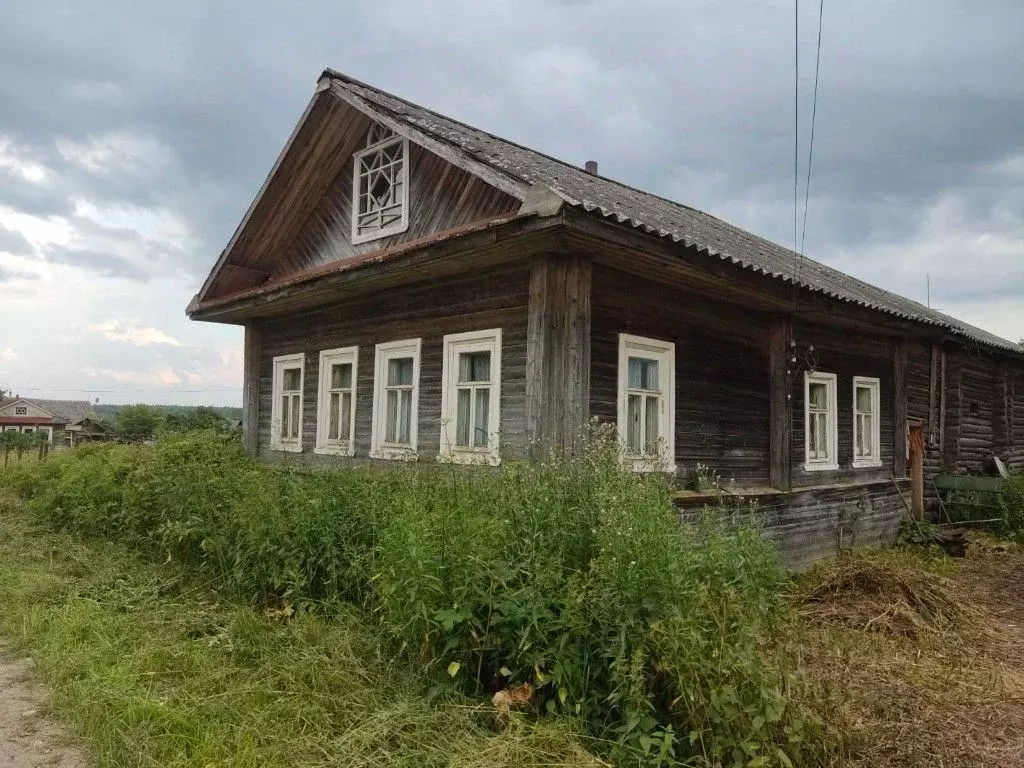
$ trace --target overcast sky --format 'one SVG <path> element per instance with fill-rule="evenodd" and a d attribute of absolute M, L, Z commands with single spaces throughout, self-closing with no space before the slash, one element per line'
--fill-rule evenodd
<path fill-rule="evenodd" d="M 793 243 L 793 2 L 789 0 L 658 0 L 463 1 L 222 3 L 207 0 L 119 3 L 14 0 L 0 5 L 0 386 L 33 396 L 152 402 L 240 404 L 241 332 L 233 327 L 186 321 L 184 307 L 225 245 L 309 98 L 320 70 L 329 66 L 467 122 L 573 162 L 597 159 L 603 174 L 713 213 L 790 247 Z M 1015 341 L 1024 333 L 1024 3 L 1018 0 L 826 1 L 815 148 L 806 240 L 807 255 L 923 302 L 930 273 L 932 305 Z M 801 4 L 801 132 L 809 134 L 818 4 L 807 0 Z"/>

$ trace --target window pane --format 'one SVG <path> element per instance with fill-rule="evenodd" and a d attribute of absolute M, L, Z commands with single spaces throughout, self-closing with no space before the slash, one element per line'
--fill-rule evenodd
<path fill-rule="evenodd" d="M 398 416 L 398 401 L 399 391 L 395 390 L 387 391 L 385 441 L 388 442 L 397 442 Z"/>
<path fill-rule="evenodd" d="M 823 410 L 827 408 L 827 385 L 823 383 L 812 382 L 809 386 L 809 402 L 812 407 Z"/>
<path fill-rule="evenodd" d="M 281 419 L 280 438 L 287 438 L 289 434 L 289 422 L 290 418 L 289 403 L 289 396 L 284 395 L 281 401 Z"/>
<path fill-rule="evenodd" d="M 628 386 L 631 388 L 653 390 L 659 390 L 658 377 L 658 361 L 639 357 L 629 357 L 628 362 Z"/>
<path fill-rule="evenodd" d="M 410 434 L 412 393 L 410 390 L 403 390 L 399 392 L 399 426 L 397 438 L 397 442 L 409 444 L 411 440 Z"/>
<path fill-rule="evenodd" d="M 301 416 L 300 411 L 300 397 L 297 395 L 292 395 L 291 398 L 292 411 L 290 428 L 291 430 L 291 438 L 297 438 L 298 436 Z"/>
<path fill-rule="evenodd" d="M 632 454 L 640 454 L 642 447 L 641 437 L 642 421 L 642 397 L 638 395 L 629 395 L 627 398 L 627 409 L 626 440 L 627 450 Z"/>
<path fill-rule="evenodd" d="M 476 382 L 490 382 L 490 363 L 491 353 L 487 351 L 469 353 L 460 353 L 459 358 L 459 370 L 458 379 L 459 383 Z"/>
<path fill-rule="evenodd" d="M 858 412 L 865 413 L 871 413 L 873 404 L 872 391 L 871 387 L 857 387 L 856 394 L 856 407 Z"/>
<path fill-rule="evenodd" d="M 352 384 L 352 368 L 351 364 L 346 363 L 344 364 L 333 364 L 331 371 L 331 389 L 350 388 Z"/>
<path fill-rule="evenodd" d="M 659 437 L 659 398 L 654 396 L 648 396 L 646 400 L 645 423 L 645 452 L 648 454 L 657 454 L 657 444 Z"/>
<path fill-rule="evenodd" d="M 470 446 L 471 415 L 471 389 L 459 389 L 457 393 L 456 426 L 456 445 L 461 446 Z"/>
<path fill-rule="evenodd" d="M 298 390 L 300 387 L 301 371 L 297 368 L 290 368 L 283 371 L 283 385 L 282 389 L 286 391 L 291 390 Z"/>
<path fill-rule="evenodd" d="M 829 444 L 827 430 L 827 417 L 823 414 L 817 415 L 817 449 L 819 458 L 828 458 Z"/>
<path fill-rule="evenodd" d="M 474 447 L 486 447 L 488 444 L 489 428 L 488 420 L 489 414 L 489 395 L 490 393 L 488 388 L 478 388 L 476 391 L 476 398 L 474 420 Z"/>
<path fill-rule="evenodd" d="M 341 405 L 340 428 L 338 438 L 344 441 L 349 441 L 351 434 L 351 423 L 352 397 L 352 393 L 343 393 L 341 396 Z"/>
<path fill-rule="evenodd" d="M 337 393 L 330 393 L 329 412 L 328 439 L 333 440 L 339 439 L 339 432 L 340 426 L 339 422 L 340 412 L 340 395 Z"/>
<path fill-rule="evenodd" d="M 397 358 L 388 360 L 388 372 L 387 385 L 392 386 L 411 385 L 413 378 L 413 358 Z"/>

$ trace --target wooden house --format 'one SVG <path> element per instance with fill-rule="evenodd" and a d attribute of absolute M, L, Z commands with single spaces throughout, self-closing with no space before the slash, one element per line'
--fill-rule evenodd
<path fill-rule="evenodd" d="M 985 452 L 1004 450 L 1018 465 L 1024 458 L 1024 371 L 1018 346 L 890 292 L 874 287 L 701 212 L 600 176 L 594 163 L 580 168 L 491 135 L 328 69 L 256 198 L 187 311 L 192 319 L 245 326 L 244 433 L 249 449 L 265 459 L 320 464 L 422 460 L 490 463 L 533 457 L 553 447 L 574 451 L 592 417 L 617 425 L 624 454 L 638 472 L 669 468 L 684 486 L 700 464 L 760 502 L 769 528 L 792 563 L 802 563 L 845 546 L 890 538 L 905 510 L 909 426 L 927 428 L 928 461 L 971 470 Z M 683 513 L 706 500 L 700 494 L 680 495 Z"/>
<path fill-rule="evenodd" d="M 44 434 L 47 442 L 57 446 L 71 444 L 69 436 L 72 432 L 87 416 L 91 408 L 87 401 L 72 401 L 14 397 L 0 400 L 0 430 L 25 433 Z"/>

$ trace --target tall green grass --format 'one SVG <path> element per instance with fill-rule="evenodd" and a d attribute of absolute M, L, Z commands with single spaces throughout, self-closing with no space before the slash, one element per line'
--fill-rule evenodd
<path fill-rule="evenodd" d="M 682 762 L 744 766 L 810 764 L 821 759 L 827 747 L 816 722 L 800 704 L 800 679 L 771 639 L 789 616 L 781 592 L 784 577 L 773 550 L 755 527 L 735 527 L 709 514 L 697 528 L 679 526 L 665 480 L 623 470 L 612 435 L 597 432 L 582 459 L 505 465 L 499 474 L 473 468 L 404 466 L 393 470 L 342 469 L 308 475 L 269 470 L 245 456 L 231 439 L 210 435 L 172 436 L 153 446 L 90 446 L 9 476 L 40 518 L 64 530 L 126 543 L 154 559 L 174 559 L 241 591 L 255 601 L 329 615 L 353 605 L 378 632 L 392 657 L 417 666 L 430 697 L 479 696 L 526 683 L 532 687 L 532 712 L 579 722 L 591 736 L 594 750 L 619 765 L 670 765 Z"/>

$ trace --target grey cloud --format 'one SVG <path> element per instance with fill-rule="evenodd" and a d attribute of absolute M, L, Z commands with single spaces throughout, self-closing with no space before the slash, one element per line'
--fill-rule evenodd
<path fill-rule="evenodd" d="M 31 246 L 25 238 L 20 233 L 7 229 L 0 225 L 0 252 L 5 252 L 14 255 L 26 255 L 31 254 L 32 250 Z"/>
<path fill-rule="evenodd" d="M 150 274 L 127 259 L 109 253 L 58 246 L 51 246 L 46 249 L 46 260 L 53 263 L 64 264 L 74 266 L 95 272 L 103 276 L 112 277 L 120 277 L 143 282 L 150 279 Z"/>
<path fill-rule="evenodd" d="M 11 269 L 0 264 L 0 283 L 10 282 L 17 280 L 38 280 L 39 276 L 37 273 L 28 271 Z"/>

